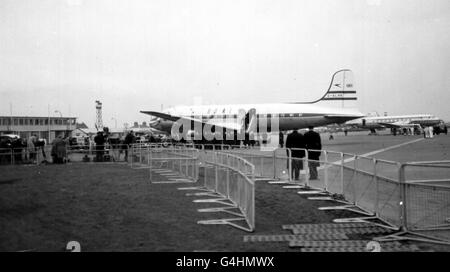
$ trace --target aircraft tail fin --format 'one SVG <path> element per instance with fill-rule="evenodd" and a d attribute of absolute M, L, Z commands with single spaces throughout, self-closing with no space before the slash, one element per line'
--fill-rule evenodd
<path fill-rule="evenodd" d="M 326 106 L 344 108 L 352 108 L 356 107 L 357 94 L 356 90 L 354 86 L 353 77 L 353 72 L 348 69 L 344 69 L 338 71 L 333 74 L 329 87 L 325 94 L 319 99 L 311 102 L 297 102 L 297 104 L 314 104 L 318 103 L 322 104 L 326 104 Z"/>
<path fill-rule="evenodd" d="M 333 74 L 330 85 L 327 91 L 323 97 L 315 102 L 321 102 L 323 101 L 330 105 L 337 107 L 354 107 L 357 99 L 357 94 L 356 90 L 354 86 L 353 77 L 353 71 L 346 69 L 337 71 Z"/>

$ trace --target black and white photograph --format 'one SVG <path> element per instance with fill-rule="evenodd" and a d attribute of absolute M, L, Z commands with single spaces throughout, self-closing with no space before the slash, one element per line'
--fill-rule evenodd
<path fill-rule="evenodd" d="M 143 252 L 172 254 L 167 267 L 183 269 L 281 269 L 283 255 L 294 259 L 306 252 L 328 253 L 333 252 L 450 252 L 450 246 L 450 46 L 450 0 L 144 0 L 0 0 L 0 252 Z"/>

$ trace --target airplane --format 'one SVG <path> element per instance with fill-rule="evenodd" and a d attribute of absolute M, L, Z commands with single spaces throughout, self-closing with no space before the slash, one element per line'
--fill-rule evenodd
<path fill-rule="evenodd" d="M 412 129 L 416 128 L 419 129 L 425 127 L 431 126 L 435 126 L 443 124 L 443 120 L 431 114 L 415 114 L 411 115 L 385 116 L 377 116 L 365 117 L 348 121 L 344 124 L 347 126 L 368 129 L 375 134 L 377 129 L 383 129 L 387 128 L 396 129 Z"/>
<path fill-rule="evenodd" d="M 140 111 L 154 117 L 150 122 L 151 127 L 160 130 L 169 132 L 173 135 L 177 134 L 177 139 L 190 135 L 200 135 L 200 139 L 204 140 L 205 132 L 210 132 L 214 137 L 223 135 L 224 130 L 227 136 L 231 134 L 233 140 L 236 140 L 236 135 L 245 135 L 246 140 L 250 135 L 254 135 L 259 133 L 294 130 L 303 128 L 323 126 L 336 123 L 341 124 L 347 121 L 365 116 L 356 107 L 357 98 L 353 83 L 353 74 L 351 70 L 343 69 L 334 73 L 328 89 L 322 97 L 312 102 L 292 102 L 282 103 L 248 104 L 206 105 L 180 106 L 169 108 L 162 112 L 154 111 Z M 180 122 L 189 129 L 179 132 L 179 128 L 174 130 L 174 125 Z"/>

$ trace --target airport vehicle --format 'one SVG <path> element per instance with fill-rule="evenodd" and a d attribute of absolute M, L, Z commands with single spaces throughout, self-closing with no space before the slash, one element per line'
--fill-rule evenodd
<path fill-rule="evenodd" d="M 444 123 L 440 118 L 430 114 L 416 114 L 412 115 L 385 116 L 379 116 L 365 117 L 345 122 L 346 126 L 368 129 L 375 134 L 377 129 L 383 129 L 387 128 L 396 129 L 419 129 L 430 126 L 436 126 Z"/>
<path fill-rule="evenodd" d="M 179 133 L 182 137 L 188 134 L 195 136 L 201 135 L 205 137 L 205 131 L 209 131 L 216 136 L 218 134 L 223 136 L 231 134 L 236 138 L 236 134 L 243 135 L 248 135 L 261 132 L 272 132 L 306 128 L 310 126 L 322 126 L 335 123 L 341 123 L 364 116 L 356 107 L 357 98 L 353 83 L 353 74 L 350 70 L 344 69 L 333 74 L 329 88 L 321 98 L 311 102 L 299 102 L 256 104 L 201 105 L 191 106 L 179 106 L 170 108 L 163 112 L 153 111 L 140 111 L 154 117 L 149 124 L 152 128 L 168 132 L 175 136 Z M 173 129 L 176 122 L 189 125 L 189 129 L 179 132 Z"/>
<path fill-rule="evenodd" d="M 0 139 L 9 140 L 20 139 L 20 136 L 15 134 L 2 134 L 1 136 L 0 134 Z"/>

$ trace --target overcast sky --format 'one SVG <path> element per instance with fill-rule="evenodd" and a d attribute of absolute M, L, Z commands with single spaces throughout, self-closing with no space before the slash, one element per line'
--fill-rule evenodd
<path fill-rule="evenodd" d="M 95 122 L 95 99 L 103 101 L 103 120 L 105 125 L 114 126 L 113 118 L 117 119 L 119 128 L 124 122 L 148 121 L 148 117 L 139 113 L 140 110 L 155 110 L 172 105 L 188 104 L 201 100 L 205 103 L 261 103 L 315 100 L 327 90 L 332 73 L 345 67 L 354 71 L 355 86 L 359 94 L 359 109 L 365 113 L 375 111 L 393 114 L 430 113 L 450 121 L 450 0 L 444 0 L 256 0 L 190 0 L 88 0 L 0 0 L 0 115 L 9 115 L 11 103 L 13 115 L 48 115 L 48 104 L 52 116 L 60 116 L 55 110 L 78 117 L 92 127 Z"/>

